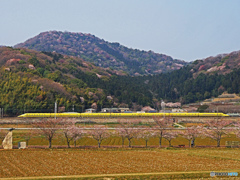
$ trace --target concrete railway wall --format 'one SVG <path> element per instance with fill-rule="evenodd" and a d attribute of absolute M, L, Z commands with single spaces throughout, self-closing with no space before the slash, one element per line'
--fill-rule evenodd
<path fill-rule="evenodd" d="M 121 121 L 133 121 L 137 120 L 145 123 L 149 122 L 153 122 L 153 119 L 150 117 L 120 117 L 104 118 L 100 118 L 91 117 L 87 118 L 73 118 L 79 123 L 115 123 L 120 120 Z M 240 117 L 218 117 L 220 118 L 214 117 L 174 117 L 175 122 L 189 122 L 187 123 L 196 122 L 204 122 L 208 120 L 221 119 L 223 120 L 240 121 Z M 15 117 L 11 118 L 1 118 L 0 121 L 0 125 L 3 124 L 30 124 L 34 122 L 40 121 L 45 118 L 20 118 Z M 66 119 L 70 119 L 72 118 L 68 118 Z"/>

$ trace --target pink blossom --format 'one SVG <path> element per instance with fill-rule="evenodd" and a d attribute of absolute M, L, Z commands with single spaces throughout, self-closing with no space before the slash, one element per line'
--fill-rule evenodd
<path fill-rule="evenodd" d="M 98 145 L 98 147 L 99 149 L 103 140 L 110 136 L 110 134 L 107 129 L 106 127 L 102 126 L 93 126 L 93 130 L 89 131 L 89 133 L 96 141 L 97 139 Z"/>
<path fill-rule="evenodd" d="M 218 120 L 207 121 L 207 123 L 206 123 L 208 127 L 207 126 L 207 130 L 206 128 L 204 132 L 205 134 L 205 136 L 212 138 L 212 139 L 217 141 L 217 147 L 220 147 L 220 142 L 223 136 L 228 135 L 232 130 L 232 128 L 229 128 L 226 126 L 230 125 L 231 121 L 222 120 L 216 119 Z"/>
<path fill-rule="evenodd" d="M 162 140 L 163 136 L 168 129 L 171 128 L 172 128 L 173 124 L 173 123 L 172 119 L 171 119 L 167 117 L 153 117 L 153 119 L 156 125 L 155 125 L 153 129 L 155 130 L 154 133 L 154 135 L 158 137 L 159 139 L 159 147 L 161 147 Z"/>

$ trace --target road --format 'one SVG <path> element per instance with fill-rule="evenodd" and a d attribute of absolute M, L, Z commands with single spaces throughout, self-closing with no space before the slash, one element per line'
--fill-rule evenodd
<path fill-rule="evenodd" d="M 101 174 L 83 175 L 77 175 L 59 176 L 46 176 L 28 177 L 24 177 L 6 178 L 0 178 L 0 180 L 21 180 L 38 179 L 54 179 L 77 178 L 99 178 L 104 177 L 102 178 L 112 177 L 116 177 L 133 176 L 153 176 L 168 175 L 172 175 L 189 174 L 202 174 L 209 173 L 209 179 L 210 177 L 210 172 L 212 171 L 190 171 L 186 172 L 182 171 L 183 172 L 163 172 L 145 173 L 135 173 L 111 174 Z M 239 172 L 239 170 L 229 170 L 228 172 Z M 215 171 L 218 172 L 226 172 L 226 171 Z"/>

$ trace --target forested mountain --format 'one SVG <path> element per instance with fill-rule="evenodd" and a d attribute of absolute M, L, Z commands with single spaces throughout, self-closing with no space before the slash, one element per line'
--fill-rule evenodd
<path fill-rule="evenodd" d="M 179 101 L 182 103 L 191 103 L 215 96 L 217 96 L 225 91 L 240 94 L 240 70 L 238 65 L 235 69 L 230 69 L 226 72 L 214 71 L 210 73 L 203 71 L 197 71 L 200 61 L 196 61 L 190 65 L 174 71 L 157 75 L 139 76 L 135 77 L 127 75 L 123 76 L 119 76 L 116 71 L 97 67 L 90 63 L 84 61 L 80 58 L 60 54 L 52 52 L 42 52 L 26 49 L 14 49 L 10 47 L 0 47 L 0 107 L 3 107 L 5 112 L 10 115 L 20 114 L 24 112 L 53 112 L 55 100 L 63 111 L 72 111 L 73 106 L 75 111 L 82 112 L 83 109 L 93 107 L 99 110 L 104 107 L 129 107 L 135 110 L 139 110 L 144 106 L 151 106 L 160 110 L 160 103 L 162 99 L 166 102 L 173 101 L 171 102 Z M 233 63 L 238 60 L 230 57 L 224 62 Z M 221 58 L 229 57 L 227 55 Z"/>
<path fill-rule="evenodd" d="M 192 67 L 192 71 L 194 75 L 195 76 L 196 76 L 202 73 L 207 74 L 212 74 L 216 73 L 221 74 L 226 74 L 232 72 L 232 70 L 240 67 L 240 51 L 235 51 L 228 54 L 221 54 L 214 57 L 209 57 L 205 59 L 201 60 L 197 60 L 191 65 Z"/>
<path fill-rule="evenodd" d="M 103 105 L 109 105 L 110 101 L 107 99 L 107 95 L 102 89 L 96 88 L 108 81 L 109 81 L 110 77 L 116 73 L 116 72 L 109 69 L 104 69 L 96 66 L 79 58 L 48 52 L 39 52 L 27 49 L 14 49 L 10 47 L 0 47 L 0 106 L 4 108 L 6 113 L 11 114 L 21 113 L 24 111 L 42 111 L 40 112 L 52 111 L 56 100 L 58 101 L 59 106 L 65 107 L 66 111 L 70 110 L 74 104 L 76 109 L 79 111 L 83 109 L 83 107 L 89 108 L 94 102 L 99 107 Z"/>
<path fill-rule="evenodd" d="M 162 54 L 155 53 L 152 51 L 143 51 L 135 49 L 131 49 L 121 45 L 118 43 L 110 43 L 94 36 L 90 34 L 76 33 L 66 32 L 52 31 L 49 32 L 44 32 L 30 39 L 23 43 L 17 45 L 14 47 L 22 47 L 32 49 L 39 51 L 56 52 L 62 54 L 80 57 L 86 61 L 94 63 L 97 66 L 108 68 L 108 67 L 115 70 L 121 70 L 128 73 L 130 75 L 140 75 L 159 74 L 163 72 L 167 72 L 178 69 L 188 64 L 186 62 L 174 59 L 169 56 Z"/>

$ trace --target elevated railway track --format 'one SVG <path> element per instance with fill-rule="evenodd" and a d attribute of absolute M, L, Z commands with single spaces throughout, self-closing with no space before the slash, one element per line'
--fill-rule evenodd
<path fill-rule="evenodd" d="M 115 117 L 229 117 L 229 115 L 222 113 L 26 113 L 19 116 L 17 117 L 22 117 L 29 118 L 27 117 L 34 118 L 52 118 L 56 117 L 67 118 L 81 118 L 79 117 L 86 118 L 99 118 L 104 117 L 108 118 Z"/>

